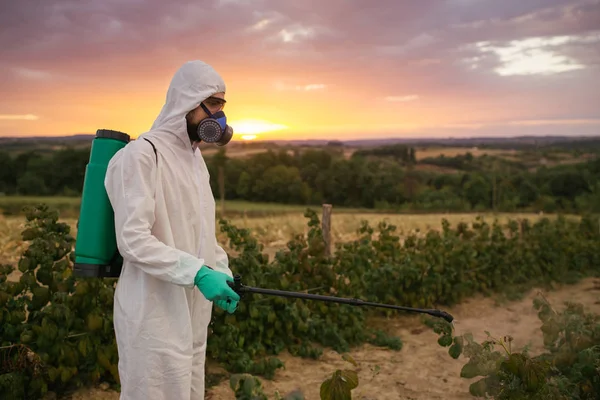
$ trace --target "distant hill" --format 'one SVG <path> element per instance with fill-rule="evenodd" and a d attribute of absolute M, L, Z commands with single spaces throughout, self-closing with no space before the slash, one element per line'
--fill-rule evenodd
<path fill-rule="evenodd" d="M 65 147 L 80 148 L 89 147 L 95 135 L 83 135 L 59 136 L 48 136 L 26 137 L 0 137 L 0 151 L 8 151 L 14 154 L 35 150 L 39 152 L 48 153 Z"/>
<path fill-rule="evenodd" d="M 402 144 L 413 146 L 430 147 L 434 146 L 451 147 L 473 147 L 511 149 L 541 148 L 554 146 L 572 148 L 580 148 L 585 146 L 600 147 L 600 136 L 596 137 L 540 136 L 523 136 L 519 137 L 482 137 L 460 138 L 380 138 L 357 140 L 299 140 L 243 141 L 235 141 L 230 143 L 230 147 L 258 148 L 284 146 L 312 146 L 316 147 L 331 146 L 358 147 L 372 147 L 396 144 Z M 90 134 L 78 134 L 66 136 L 7 137 L 0 137 L 0 149 L 13 150 L 31 149 L 32 143 L 36 149 L 45 149 L 67 146 L 77 147 L 90 145 L 96 135 Z"/>
<path fill-rule="evenodd" d="M 37 142 L 41 141 L 48 142 L 83 141 L 90 141 L 96 136 L 92 134 L 75 134 L 77 135 L 61 136 L 39 136 L 17 137 L 4 137 L 0 136 L 0 143 L 11 142 L 30 142 L 34 141 Z"/>
<path fill-rule="evenodd" d="M 600 136 L 596 137 L 583 136 L 579 137 L 559 136 L 522 136 L 518 137 L 480 137 L 458 138 L 383 138 L 352 140 L 333 140 L 282 140 L 270 141 L 273 143 L 307 145 L 326 145 L 331 142 L 339 142 L 348 146 L 378 146 L 390 144 L 425 145 L 429 146 L 433 145 L 458 146 L 467 146 L 491 144 L 531 144 L 544 145 L 556 143 L 592 141 L 600 141 Z"/>

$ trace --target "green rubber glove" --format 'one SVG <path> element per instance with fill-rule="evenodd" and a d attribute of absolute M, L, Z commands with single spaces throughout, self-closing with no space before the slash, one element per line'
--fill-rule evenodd
<path fill-rule="evenodd" d="M 239 301 L 240 299 L 239 295 L 227 284 L 228 281 L 233 283 L 233 278 L 221 272 L 216 271 L 205 265 L 197 272 L 194 281 L 195 284 L 201 292 L 209 301 L 224 300 L 225 302 L 229 299 Z"/>
<path fill-rule="evenodd" d="M 236 300 L 227 300 L 219 299 L 215 301 L 215 304 L 222 309 L 226 311 L 230 314 L 233 314 L 237 309 L 238 305 L 238 301 Z"/>

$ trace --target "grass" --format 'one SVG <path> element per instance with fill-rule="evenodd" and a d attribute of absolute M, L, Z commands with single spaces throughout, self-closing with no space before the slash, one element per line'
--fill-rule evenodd
<path fill-rule="evenodd" d="M 512 156 L 517 156 L 522 153 L 517 150 L 487 149 L 481 149 L 473 147 L 437 147 L 433 146 L 429 147 L 416 146 L 415 149 L 415 155 L 418 162 L 426 158 L 436 158 L 442 156 L 442 155 L 449 158 L 470 153 L 475 157 L 478 157 L 484 155 L 505 157 Z M 344 150 L 344 156 L 349 159 L 358 148 L 348 148 Z"/>
<path fill-rule="evenodd" d="M 442 147 L 438 148 L 433 147 L 421 148 L 417 147 L 415 153 L 418 162 L 426 158 L 436 158 L 442 156 L 449 158 L 455 157 L 461 155 L 465 155 L 470 152 L 475 157 L 479 157 L 484 155 L 504 157 L 507 156 L 513 156 L 518 154 L 521 152 L 514 150 L 485 149 L 463 147 L 463 148 Z"/>
<path fill-rule="evenodd" d="M 59 210 L 60 214 L 66 216 L 78 216 L 81 198 L 79 197 L 55 196 L 0 196 L 0 213 L 6 216 L 17 215 L 24 215 L 22 210 L 24 206 L 33 206 L 42 203 L 46 204 L 51 207 Z"/>
<path fill-rule="evenodd" d="M 27 204 L 47 203 L 50 206 L 55 207 L 61 205 L 79 206 L 80 201 L 80 197 L 54 196 L 0 196 L 0 207 L 9 206 L 22 203 Z"/>
<path fill-rule="evenodd" d="M 44 203 L 51 207 L 59 210 L 61 216 L 72 218 L 77 218 L 81 202 L 81 197 L 51 196 L 0 196 L 0 213 L 6 216 L 16 215 L 22 215 L 22 210 L 23 206 L 29 206 Z M 319 205 L 293 205 L 274 203 L 264 203 L 235 200 L 227 200 L 225 203 L 225 215 L 228 217 L 232 216 L 261 217 L 294 213 L 298 213 L 302 214 L 308 207 L 319 211 L 323 208 Z M 380 212 L 381 211 L 359 208 L 335 207 L 336 212 L 351 213 L 361 212 L 362 213 Z M 216 210 L 220 217 L 221 209 L 220 199 L 216 199 Z"/>
<path fill-rule="evenodd" d="M 478 216 L 482 216 L 486 222 L 492 223 L 496 218 L 501 224 L 511 219 L 528 219 L 533 222 L 543 217 L 553 218 L 549 215 L 540 215 L 532 213 L 456 213 L 404 214 L 382 213 L 376 211 L 333 207 L 331 217 L 331 234 L 332 246 L 338 243 L 357 239 L 357 231 L 365 220 L 376 230 L 378 224 L 383 221 L 395 226 L 401 239 L 411 234 L 423 235 L 432 230 L 442 230 L 442 219 L 447 219 L 452 226 L 456 226 L 459 222 L 471 223 Z M 286 205 L 227 201 L 226 219 L 235 226 L 249 229 L 264 247 L 264 252 L 272 257 L 278 250 L 285 248 L 289 240 L 298 234 L 303 234 L 308 231 L 307 220 L 304 216 L 305 206 L 290 206 Z M 23 215 L 0 216 L 0 263 L 6 262 L 15 264 L 25 245 L 21 240 L 20 234 L 24 226 L 25 220 Z M 61 212 L 61 220 L 72 227 L 72 235 L 76 237 L 77 214 L 71 215 Z M 55 199 L 48 201 L 43 198 L 36 198 L 34 202 L 43 202 L 53 207 L 57 204 L 67 204 L 68 200 Z M 217 240 L 227 249 L 227 236 L 219 231 L 218 216 L 216 221 Z M 319 216 L 321 218 L 320 207 L 315 206 Z M 74 206 L 79 204 L 72 199 Z"/>
<path fill-rule="evenodd" d="M 447 219 L 453 228 L 460 222 L 472 223 L 477 216 L 482 216 L 485 222 L 492 223 L 496 218 L 502 225 L 510 220 L 529 219 L 532 223 L 544 217 L 554 218 L 549 214 L 542 215 L 531 213 L 465 213 L 445 214 L 441 213 L 423 214 L 401 214 L 361 213 L 338 212 L 334 209 L 331 215 L 331 235 L 332 243 L 350 241 L 358 237 L 357 232 L 364 220 L 377 231 L 377 225 L 383 221 L 396 227 L 396 233 L 401 239 L 413 234 L 423 236 L 429 231 L 442 229 L 442 220 Z M 259 218 L 246 218 L 237 216 L 228 219 L 230 223 L 238 227 L 250 229 L 255 237 L 264 245 L 267 250 L 272 249 L 283 248 L 294 235 L 308 232 L 307 219 L 300 213 L 292 213 L 288 214 Z M 224 241 L 226 237 L 217 230 L 219 240 Z"/>

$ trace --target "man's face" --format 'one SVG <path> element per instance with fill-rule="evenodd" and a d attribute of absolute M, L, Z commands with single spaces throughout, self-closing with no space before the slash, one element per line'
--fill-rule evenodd
<path fill-rule="evenodd" d="M 205 100 L 203 102 L 207 109 L 213 114 L 224 109 L 225 103 L 225 93 L 222 92 L 214 94 Z M 203 119 L 208 118 L 208 116 L 200 105 L 187 114 L 186 118 L 188 122 L 188 125 L 197 127 L 198 125 Z"/>
<path fill-rule="evenodd" d="M 200 105 L 186 115 L 187 125 L 187 131 L 191 138 L 195 137 L 200 122 L 204 119 L 209 117 Z M 223 110 L 225 103 L 225 93 L 220 92 L 214 94 L 202 102 L 204 105 L 213 115 L 219 111 Z"/>

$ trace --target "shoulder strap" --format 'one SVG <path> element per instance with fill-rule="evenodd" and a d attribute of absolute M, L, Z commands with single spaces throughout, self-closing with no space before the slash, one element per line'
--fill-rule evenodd
<path fill-rule="evenodd" d="M 144 138 L 146 141 L 150 143 L 153 148 L 155 155 L 156 162 L 158 163 L 157 155 L 157 151 L 155 146 L 149 139 L 145 138 Z"/>
<path fill-rule="evenodd" d="M 145 138 L 144 139 L 149 143 L 150 143 L 153 148 L 155 155 L 155 156 L 157 167 L 158 170 L 158 160 L 157 151 L 155 146 L 149 139 Z M 158 171 L 155 171 L 155 178 L 157 177 L 158 173 Z"/>

